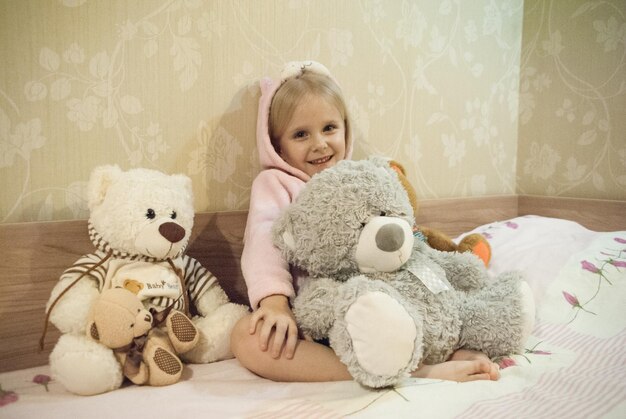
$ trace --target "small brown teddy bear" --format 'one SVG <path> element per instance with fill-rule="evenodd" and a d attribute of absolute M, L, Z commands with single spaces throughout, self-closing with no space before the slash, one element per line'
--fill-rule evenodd
<path fill-rule="evenodd" d="M 124 375 L 135 384 L 157 386 L 169 385 L 178 382 L 183 370 L 183 364 L 176 354 L 187 352 L 195 346 L 199 338 L 199 333 L 188 317 L 179 311 L 167 309 L 159 313 L 150 313 L 135 294 L 125 288 L 112 288 L 102 292 L 93 305 L 90 313 L 86 332 L 89 337 L 112 349 L 123 368 Z"/>
<path fill-rule="evenodd" d="M 451 252 L 457 251 L 460 252 L 472 252 L 481 259 L 487 267 L 491 258 L 491 249 L 489 244 L 485 237 L 476 233 L 465 236 L 458 245 L 442 232 L 434 229 L 417 225 L 413 228 L 422 234 L 429 246 L 437 250 Z M 399 163 L 393 160 L 389 160 L 389 165 L 397 174 L 400 182 L 408 194 L 410 203 L 413 208 L 416 221 L 419 207 L 417 195 L 413 187 L 406 177 L 406 173 L 404 167 Z"/>

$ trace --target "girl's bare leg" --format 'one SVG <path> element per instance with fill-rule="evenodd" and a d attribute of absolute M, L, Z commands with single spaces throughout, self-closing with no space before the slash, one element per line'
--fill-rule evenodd
<path fill-rule="evenodd" d="M 244 316 L 235 326 L 231 335 L 231 347 L 234 354 L 242 365 L 259 376 L 275 381 L 292 382 L 312 382 L 353 380 L 346 367 L 339 359 L 331 348 L 315 342 L 302 339 L 298 341 L 294 355 L 292 359 L 287 359 L 282 353 L 276 358 L 272 357 L 270 350 L 263 351 L 260 349 L 258 335 L 249 333 L 249 316 Z M 271 348 L 273 343 L 273 334 L 267 347 Z M 257 327 L 258 331 L 262 327 Z"/>
<path fill-rule="evenodd" d="M 306 340 L 299 340 L 293 359 L 287 359 L 282 353 L 275 359 L 268 350 L 264 351 L 260 349 L 258 335 L 249 333 L 249 315 L 241 319 L 234 328 L 231 337 L 231 349 L 241 364 L 259 376 L 275 381 L 290 382 L 307 382 L 340 381 L 353 380 L 346 367 L 339 359 L 332 349 L 321 344 Z M 490 377 L 491 363 L 483 354 L 484 359 L 476 354 L 463 352 L 457 356 L 461 358 L 435 365 L 423 365 L 411 375 L 415 377 L 449 380 L 460 382 L 495 379 Z M 273 336 L 268 346 L 272 348 Z"/>

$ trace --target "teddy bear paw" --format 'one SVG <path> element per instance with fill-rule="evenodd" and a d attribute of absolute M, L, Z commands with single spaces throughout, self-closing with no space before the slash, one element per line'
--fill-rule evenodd
<path fill-rule="evenodd" d="M 467 236 L 462 239 L 458 246 L 458 251 L 463 252 L 470 251 L 483 261 L 484 265 L 488 267 L 491 257 L 492 253 L 491 248 L 488 242 L 485 237 L 478 233 L 474 233 Z"/>
<path fill-rule="evenodd" d="M 149 371 L 149 377 L 148 384 L 154 386 L 160 386 L 169 385 L 178 382 L 182 374 L 183 369 L 183 365 L 179 358 L 168 350 L 160 346 L 151 346 L 144 354 L 144 361 L 147 363 Z"/>
<path fill-rule="evenodd" d="M 149 380 L 149 372 L 148 367 L 145 362 L 141 362 L 136 368 L 134 368 L 128 364 L 124 363 L 124 375 L 133 383 L 137 385 L 142 385 L 146 384 Z"/>
<path fill-rule="evenodd" d="M 415 347 L 416 332 L 416 325 L 413 319 L 403 306 L 396 300 L 390 296 L 380 291 L 362 293 L 346 312 L 345 318 L 348 333 L 351 339 L 354 353 L 361 368 L 370 374 L 382 376 L 396 376 L 411 363 Z"/>
<path fill-rule="evenodd" d="M 186 315 L 178 311 L 172 311 L 167 318 L 167 329 L 170 340 L 177 353 L 184 353 L 192 349 L 197 343 L 199 339 L 199 334 L 196 327 Z"/>

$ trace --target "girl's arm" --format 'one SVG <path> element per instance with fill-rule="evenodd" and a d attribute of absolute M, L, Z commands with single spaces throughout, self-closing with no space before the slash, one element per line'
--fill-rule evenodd
<path fill-rule="evenodd" d="M 274 336 L 271 351 L 272 358 L 280 357 L 282 346 L 285 345 L 285 356 L 289 359 L 293 358 L 298 336 L 297 326 L 289 305 L 289 299 L 295 295 L 292 277 L 287 263 L 278 249 L 273 245 L 271 233 L 273 224 L 283 209 L 287 207 L 303 186 L 302 182 L 277 170 L 265 170 L 258 175 L 252 186 L 251 197 L 241 264 L 243 275 L 246 282 L 251 307 L 255 309 L 248 326 L 250 335 L 255 333 L 259 327 L 259 346 L 262 351 L 269 350 L 270 338 Z"/>
<path fill-rule="evenodd" d="M 252 186 L 249 211 L 244 240 L 244 246 L 241 262 L 242 271 L 248 290 L 250 304 L 253 309 L 257 308 L 259 303 L 262 299 L 271 295 L 283 295 L 290 298 L 294 296 L 293 280 L 287 263 L 280 252 L 272 243 L 271 229 L 274 222 L 279 216 L 282 210 L 287 207 L 302 186 L 303 182 L 291 180 L 292 176 L 287 175 L 277 170 L 265 170 L 258 175 Z"/>

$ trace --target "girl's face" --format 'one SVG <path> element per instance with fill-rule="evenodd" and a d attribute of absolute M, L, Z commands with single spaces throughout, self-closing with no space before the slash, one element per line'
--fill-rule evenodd
<path fill-rule="evenodd" d="M 346 149 L 345 128 L 344 120 L 337 108 L 322 97 L 315 95 L 308 95 L 303 97 L 301 103 L 297 106 L 291 119 L 287 125 L 284 132 L 279 138 L 280 156 L 292 166 L 311 176 L 334 165 L 345 158 Z"/>

